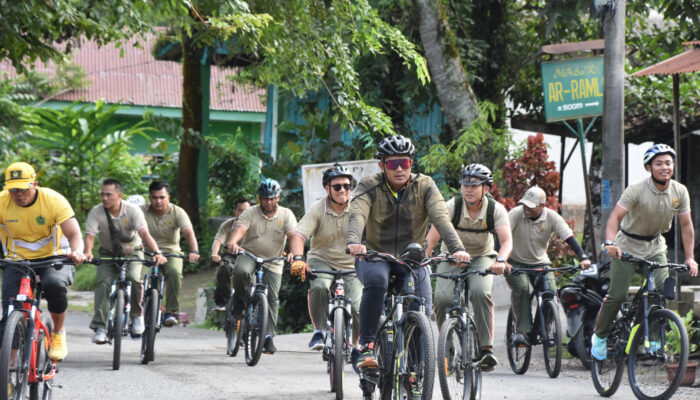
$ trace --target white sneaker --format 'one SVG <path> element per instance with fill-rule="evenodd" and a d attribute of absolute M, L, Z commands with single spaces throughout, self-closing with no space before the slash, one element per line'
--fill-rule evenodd
<path fill-rule="evenodd" d="M 99 344 L 103 344 L 107 343 L 106 331 L 105 328 L 97 328 L 91 340 L 93 344 L 94 343 Z"/>
<path fill-rule="evenodd" d="M 143 333 L 145 329 L 144 319 L 143 316 L 139 316 L 133 320 L 131 332 L 134 334 L 139 335 Z"/>

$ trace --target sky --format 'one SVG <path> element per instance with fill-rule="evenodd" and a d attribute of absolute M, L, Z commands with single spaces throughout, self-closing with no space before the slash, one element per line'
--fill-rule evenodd
<path fill-rule="evenodd" d="M 563 201 L 566 204 L 585 204 L 585 190 L 582 169 L 580 149 L 577 147 L 568 163 L 564 172 Z M 648 173 L 642 167 L 642 158 L 644 151 L 652 145 L 651 141 L 640 145 L 631 144 L 628 146 L 629 152 L 629 180 L 628 184 L 637 182 L 648 177 Z M 559 136 L 544 134 L 545 141 L 549 146 L 548 152 L 550 160 L 555 162 L 557 170 L 560 171 L 560 167 L 559 163 L 561 142 Z M 536 133 L 514 129 L 511 129 L 516 146 L 520 146 L 526 140 L 528 136 Z M 571 138 L 567 138 L 565 156 L 566 157 L 576 141 Z M 590 166 L 591 145 L 587 144 L 586 149 L 587 165 Z M 613 202 L 617 202 L 616 198 Z"/>

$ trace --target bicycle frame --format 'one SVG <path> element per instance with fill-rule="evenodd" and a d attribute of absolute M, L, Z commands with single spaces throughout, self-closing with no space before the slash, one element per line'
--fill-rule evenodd
<path fill-rule="evenodd" d="M 115 265 L 119 270 L 119 275 L 117 279 L 112 281 L 110 296 L 110 313 L 108 335 L 109 343 L 111 346 L 111 342 L 114 336 L 119 335 L 125 336 L 128 329 L 128 323 L 123 323 L 123 332 L 113 332 L 114 320 L 114 311 L 118 289 L 124 289 L 124 295 L 125 307 L 124 314 L 125 322 L 128 322 L 131 306 L 130 300 L 131 292 L 131 282 L 126 279 L 126 270 L 128 261 L 121 262 L 117 261 L 111 265 Z"/>
<path fill-rule="evenodd" d="M 154 265 L 150 274 L 146 274 L 144 277 L 143 293 L 145 294 L 142 303 L 142 307 L 146 302 L 146 296 L 150 296 L 150 289 L 155 289 L 158 291 L 157 308 L 158 312 L 156 320 L 157 321 L 156 332 L 160 330 L 162 326 L 162 305 L 164 281 L 164 276 L 160 272 L 159 265 Z"/>

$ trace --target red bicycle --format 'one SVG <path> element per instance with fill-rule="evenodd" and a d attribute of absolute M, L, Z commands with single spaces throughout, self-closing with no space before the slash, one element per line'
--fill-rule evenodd
<path fill-rule="evenodd" d="M 20 261 L 0 260 L 0 267 L 17 269 L 23 273 L 20 283 L 20 290 L 16 297 L 12 299 L 8 309 L 4 332 L 1 343 L 0 360 L 0 400 L 12 399 L 17 400 L 29 398 L 33 400 L 37 399 L 50 400 L 52 392 L 53 381 L 57 372 L 56 362 L 48 357 L 51 346 L 51 335 L 53 328 L 53 322 L 49 315 L 42 316 L 40 307 L 41 295 L 41 284 L 36 271 L 39 269 L 53 267 L 60 269 L 65 265 L 72 265 L 71 261 L 65 257 L 56 257 L 39 261 Z"/>

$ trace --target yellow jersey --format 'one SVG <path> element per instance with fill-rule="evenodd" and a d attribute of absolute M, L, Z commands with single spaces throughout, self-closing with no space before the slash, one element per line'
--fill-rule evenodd
<path fill-rule="evenodd" d="M 74 216 L 74 212 L 68 201 L 60 194 L 49 188 L 37 187 L 37 199 L 30 205 L 25 207 L 19 206 L 13 201 L 8 191 L 0 191 L 0 237 L 6 258 L 16 260 L 36 259 L 69 253 L 69 244 L 60 227 L 62 223 Z"/>

